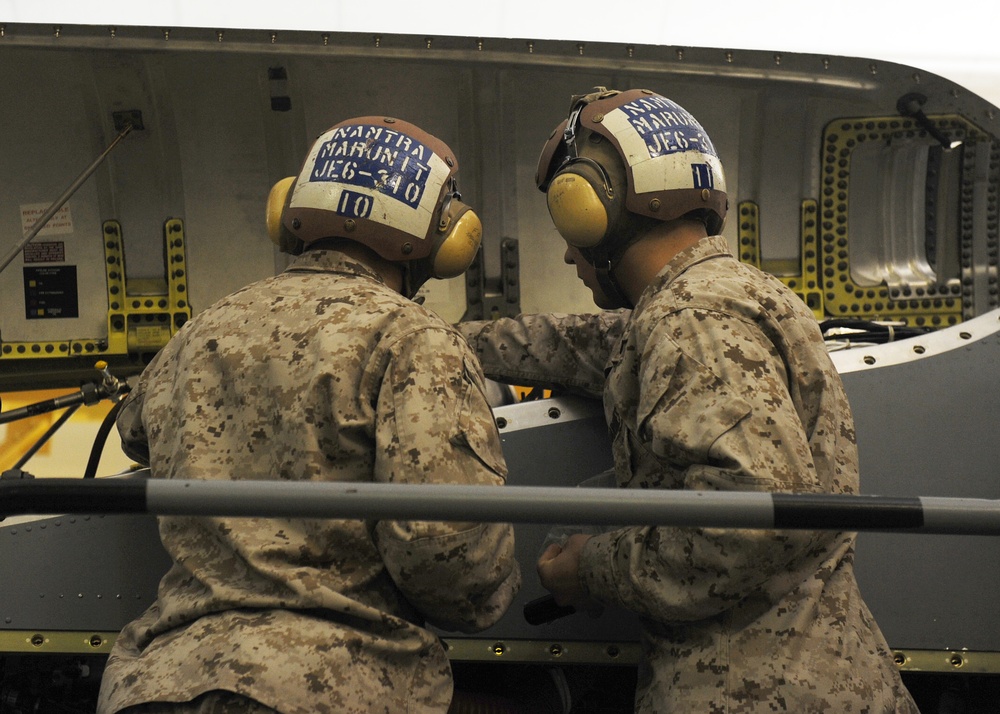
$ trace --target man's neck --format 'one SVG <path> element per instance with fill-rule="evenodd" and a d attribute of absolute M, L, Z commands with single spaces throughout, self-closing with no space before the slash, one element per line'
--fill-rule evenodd
<path fill-rule="evenodd" d="M 686 220 L 668 222 L 658 225 L 628 248 L 614 271 L 615 276 L 623 291 L 634 306 L 644 291 L 666 265 L 681 251 L 695 244 L 707 235 L 704 226 L 699 222 Z"/>

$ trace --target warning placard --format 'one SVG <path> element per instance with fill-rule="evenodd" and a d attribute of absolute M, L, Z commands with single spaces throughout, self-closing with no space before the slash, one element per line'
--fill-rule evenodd
<path fill-rule="evenodd" d="M 73 232 L 73 222 L 69 203 L 66 203 L 51 217 L 37 235 L 43 236 L 48 235 L 68 234 Z M 21 204 L 22 234 L 27 236 L 37 223 L 50 207 L 50 204 Z"/>

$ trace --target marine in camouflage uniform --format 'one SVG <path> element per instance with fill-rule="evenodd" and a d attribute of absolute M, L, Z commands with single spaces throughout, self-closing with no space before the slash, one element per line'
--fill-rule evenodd
<path fill-rule="evenodd" d="M 735 260 L 723 236 L 707 236 L 705 226 L 682 217 L 627 246 L 625 251 L 647 250 L 643 241 L 678 242 L 661 268 L 657 263 L 648 282 L 626 282 L 638 259 L 613 255 L 605 281 L 593 282 L 596 266 L 574 242 L 582 231 L 561 216 L 550 195 L 550 212 L 570 245 L 567 255 L 603 307 L 627 307 L 588 315 L 534 315 L 461 325 L 489 377 L 524 385 L 562 386 L 579 393 L 602 396 L 611 434 L 617 483 L 622 488 L 853 494 L 858 492 L 858 461 L 851 410 L 812 313 L 781 281 Z M 565 593 L 625 608 L 640 616 L 643 652 L 635 704 L 636 712 L 711 714 L 770 714 L 777 711 L 851 714 L 918 711 L 893 664 L 886 642 L 860 594 L 853 571 L 854 533 L 663 527 L 631 527 L 574 539 L 576 563 L 568 572 L 578 580 Z M 589 115 L 606 121 L 622 97 L 606 94 L 584 99 L 584 123 L 589 100 L 600 107 Z M 538 562 L 544 585 L 560 549 L 556 545 Z M 619 279 L 617 300 L 601 289 L 618 275 Z M 546 188 L 545 166 L 539 167 L 540 183 Z"/>
<path fill-rule="evenodd" d="M 280 274 L 245 287 L 197 315 L 155 356 L 124 403 L 117 421 L 127 455 L 150 466 L 154 479 L 257 480 L 503 485 L 507 473 L 481 370 L 470 348 L 454 328 L 389 285 L 365 249 L 347 241 L 315 241 Z M 494 624 L 508 608 L 521 582 L 509 524 L 263 518 L 162 517 L 159 535 L 174 564 L 161 582 L 156 603 L 124 629 L 114 646 L 102 683 L 99 711 L 109 713 L 146 702 L 186 702 L 211 691 L 233 692 L 284 714 L 446 712 L 452 696 L 451 670 L 443 645 L 425 622 L 450 631 L 474 632 Z"/>

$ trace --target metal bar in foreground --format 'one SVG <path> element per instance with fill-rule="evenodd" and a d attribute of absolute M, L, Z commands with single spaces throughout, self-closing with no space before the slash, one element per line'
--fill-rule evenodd
<path fill-rule="evenodd" d="M 526 486 L 485 487 L 479 486 L 304 482 L 165 480 L 140 478 L 107 478 L 99 479 L 41 479 L 0 481 L 0 517 L 31 514 L 135 514 L 249 517 L 422 520 L 599 525 L 660 525 L 688 527 L 896 532 L 932 534 L 1000 535 L 1000 500 L 960 498 L 856 496 L 747 492 L 657 491 L 618 489 Z"/>

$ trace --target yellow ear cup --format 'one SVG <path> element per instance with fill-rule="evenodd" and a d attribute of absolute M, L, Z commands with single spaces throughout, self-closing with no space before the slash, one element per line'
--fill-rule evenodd
<path fill-rule="evenodd" d="M 269 193 L 266 208 L 266 223 L 268 234 L 273 243 L 285 252 L 291 252 L 298 239 L 283 226 L 281 219 L 288 195 L 297 177 L 286 177 L 274 184 Z"/>
<path fill-rule="evenodd" d="M 473 261 L 480 246 L 482 235 L 482 222 L 474 211 L 466 207 L 457 220 L 451 220 L 452 227 L 433 257 L 432 273 L 435 278 L 446 279 L 455 277 L 466 271 Z"/>
<path fill-rule="evenodd" d="M 574 172 L 565 172 L 557 175 L 550 184 L 546 193 L 547 203 L 550 215 L 558 231 L 567 242 L 578 248 L 590 248 L 600 243 L 607 233 L 609 222 L 607 209 L 591 182 Z"/>

